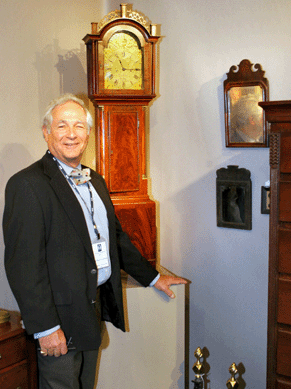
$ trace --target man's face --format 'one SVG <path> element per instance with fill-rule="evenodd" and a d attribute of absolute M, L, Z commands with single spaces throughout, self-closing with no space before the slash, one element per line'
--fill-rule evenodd
<path fill-rule="evenodd" d="M 72 167 L 77 167 L 80 162 L 83 153 L 87 145 L 89 137 L 85 112 L 81 106 L 73 101 L 69 101 L 62 105 L 55 107 L 52 112 L 53 119 L 50 134 L 45 126 L 43 129 L 43 133 L 48 146 L 49 151 L 59 160 Z"/>

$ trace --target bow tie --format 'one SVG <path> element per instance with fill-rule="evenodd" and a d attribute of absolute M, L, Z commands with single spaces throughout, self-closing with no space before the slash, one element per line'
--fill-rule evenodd
<path fill-rule="evenodd" d="M 73 169 L 70 174 L 70 178 L 71 176 L 76 185 L 80 185 L 83 184 L 87 182 L 91 179 L 90 174 L 90 169 L 88 168 L 84 168 L 86 169 Z"/>

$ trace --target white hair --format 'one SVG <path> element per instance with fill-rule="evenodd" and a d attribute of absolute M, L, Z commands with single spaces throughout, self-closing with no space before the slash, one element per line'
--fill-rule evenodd
<path fill-rule="evenodd" d="M 46 110 L 46 112 L 43 118 L 43 127 L 47 128 L 48 133 L 50 133 L 52 121 L 53 121 L 52 112 L 55 107 L 62 105 L 70 101 L 72 101 L 80 105 L 83 109 L 86 115 L 87 129 L 88 135 L 90 132 L 91 127 L 92 129 L 93 124 L 93 120 L 91 115 L 87 108 L 85 106 L 84 101 L 80 99 L 74 95 L 70 93 L 67 93 L 51 101 L 48 106 Z"/>

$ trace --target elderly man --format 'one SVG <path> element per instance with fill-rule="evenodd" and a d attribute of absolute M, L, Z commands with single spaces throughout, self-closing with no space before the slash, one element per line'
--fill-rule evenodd
<path fill-rule="evenodd" d="M 110 321 L 117 327 L 124 331 L 124 320 L 120 268 L 124 270 L 145 286 L 153 286 L 174 298 L 174 294 L 169 288 L 171 284 L 186 283 L 183 279 L 159 275 L 140 254 L 123 231 L 117 218 L 104 180 L 99 174 L 89 169 L 82 172 L 80 163 L 82 155 L 87 145 L 92 122 L 91 116 L 83 102 L 70 93 L 51 102 L 44 117 L 42 130 L 49 149 L 42 159 L 14 175 L 7 183 L 3 226 L 5 245 L 5 264 L 8 280 L 19 305 L 26 330 L 39 341 L 38 363 L 40 388 L 93 388 L 94 384 L 97 357 L 101 339 L 99 322 L 97 312 L 99 308 L 103 320 Z"/>

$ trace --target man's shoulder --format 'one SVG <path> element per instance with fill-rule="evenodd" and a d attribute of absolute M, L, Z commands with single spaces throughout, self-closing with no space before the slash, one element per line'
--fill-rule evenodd
<path fill-rule="evenodd" d="M 14 183 L 16 184 L 20 184 L 25 182 L 26 181 L 31 181 L 39 180 L 45 176 L 44 171 L 44 158 L 46 157 L 44 157 L 25 168 L 12 175 L 8 181 L 7 185 L 10 185 Z"/>

